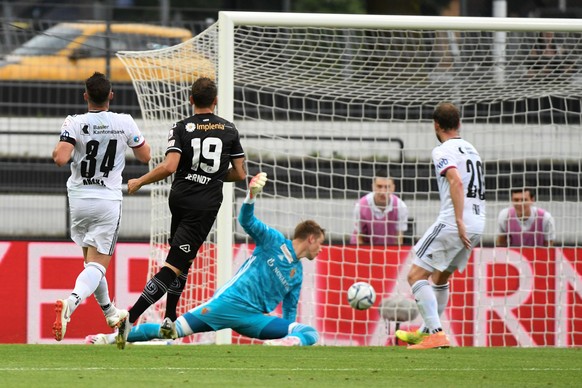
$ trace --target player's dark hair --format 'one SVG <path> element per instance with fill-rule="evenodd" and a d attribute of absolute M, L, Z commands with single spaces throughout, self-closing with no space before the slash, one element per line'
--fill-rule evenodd
<path fill-rule="evenodd" d="M 379 178 L 390 179 L 390 177 L 387 170 L 383 168 L 380 168 L 375 170 L 374 178 Z"/>
<path fill-rule="evenodd" d="M 381 168 L 376 170 L 375 171 L 374 177 L 373 179 L 373 183 L 375 183 L 377 179 L 386 179 L 392 181 L 394 184 L 395 182 L 394 178 L 391 177 L 387 169 Z"/>
<path fill-rule="evenodd" d="M 197 79 L 193 84 L 191 90 L 191 94 L 194 105 L 199 108 L 206 108 L 211 107 L 214 101 L 217 96 L 217 87 L 215 82 L 209 78 L 203 77 Z"/>
<path fill-rule="evenodd" d="M 453 104 L 448 102 L 444 102 L 438 104 L 433 113 L 433 119 L 440 127 L 442 129 L 446 131 L 451 130 L 457 130 L 460 126 L 460 112 L 458 108 Z"/>
<path fill-rule="evenodd" d="M 299 239 L 306 240 L 310 235 L 319 236 L 325 236 L 325 230 L 319 224 L 312 220 L 307 220 L 298 224 L 295 229 L 293 239 Z"/>
<path fill-rule="evenodd" d="M 535 199 L 535 190 L 529 187 L 521 187 L 515 188 L 515 187 L 511 189 L 511 196 L 516 193 L 529 192 L 532 199 L 532 200 Z"/>
<path fill-rule="evenodd" d="M 85 88 L 89 99 L 93 104 L 98 105 L 105 105 L 109 99 L 109 95 L 111 91 L 111 83 L 105 76 L 105 75 L 99 72 L 95 72 L 92 76 L 86 79 L 85 84 Z"/>

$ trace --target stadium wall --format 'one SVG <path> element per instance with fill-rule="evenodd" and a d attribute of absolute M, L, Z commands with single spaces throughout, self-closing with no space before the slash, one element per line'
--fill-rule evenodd
<path fill-rule="evenodd" d="M 69 228 L 68 224 L 67 201 L 65 195 L 0 195 L 0 214 L 3 214 L 3 220 L 0 224 L 0 237 L 26 240 L 32 236 L 43 236 L 50 239 L 67 239 Z M 269 225 L 288 225 L 287 229 L 280 227 L 281 231 L 288 235 L 292 234 L 294 225 L 301 220 L 308 218 L 310 214 L 319 213 L 318 220 L 328 231 L 329 240 L 336 243 L 349 240 L 353 225 L 353 208 L 354 200 L 274 199 L 262 199 L 263 206 L 257 210 L 257 215 Z M 123 203 L 123 215 L 120 231 L 120 241 L 145 241 L 149 239 L 150 229 L 150 200 L 148 196 L 126 196 Z M 557 245 L 574 245 L 579 238 L 579 220 L 582 213 L 582 204 L 577 202 L 538 202 L 538 205 L 551 212 L 556 220 Z M 408 235 L 417 240 L 436 218 L 440 204 L 435 200 L 407 200 L 411 230 Z M 497 215 L 502 208 L 511 205 L 507 203 L 488 201 L 486 227 L 483 243 L 491 246 L 495 239 L 497 224 Z M 244 233 L 237 223 L 234 237 L 243 237 Z M 235 210 L 241 206 L 242 199 L 238 197 Z"/>
<path fill-rule="evenodd" d="M 389 123 L 345 121 L 339 122 L 315 122 L 307 127 L 304 122 L 282 121 L 278 122 L 266 121 L 235 121 L 242 136 L 258 135 L 245 140 L 245 148 L 273 149 L 298 155 L 308 155 L 325 150 L 328 156 L 337 155 L 348 158 L 353 155 L 358 160 L 363 157 L 362 152 L 394 162 L 399 162 L 403 151 L 406 162 L 430 161 L 430 151 L 437 143 L 431 123 Z M 513 124 L 481 124 L 463 123 L 461 129 L 462 136 L 467 140 L 479 146 L 479 151 L 483 160 L 512 160 L 534 156 L 539 159 L 579 160 L 580 155 L 578 144 L 573 144 L 571 139 L 578 137 L 579 126 L 550 124 L 541 127 Z M 0 117 L 0 157 L 15 157 L 50 158 L 64 118 Z M 370 139 L 355 147 L 353 142 L 340 140 L 342 136 Z M 297 135 L 297 140 L 281 142 L 279 137 L 290 133 Z M 310 142 L 303 139 L 313 136 L 324 138 L 335 136 L 335 140 L 321 140 Z M 397 142 L 383 141 L 383 133 L 388 138 L 396 138 L 401 140 L 402 150 Z M 138 119 L 136 121 L 147 137 L 148 133 L 142 120 Z M 169 130 L 172 123 L 168 123 Z"/>

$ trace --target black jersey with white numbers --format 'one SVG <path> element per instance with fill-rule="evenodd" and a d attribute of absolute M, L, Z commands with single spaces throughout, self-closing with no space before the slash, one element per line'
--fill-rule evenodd
<path fill-rule="evenodd" d="M 194 209 L 218 209 L 222 201 L 222 188 L 225 177 L 233 159 L 244 157 L 244 153 L 238 131 L 233 123 L 229 122 L 214 114 L 195 114 L 187 119 L 177 122 L 170 131 L 166 153 L 173 152 L 181 153 L 180 161 L 173 181 L 171 195 L 174 201 L 178 201 L 183 207 Z"/>

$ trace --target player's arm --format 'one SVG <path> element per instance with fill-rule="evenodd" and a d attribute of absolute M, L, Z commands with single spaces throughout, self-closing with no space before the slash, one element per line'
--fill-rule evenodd
<path fill-rule="evenodd" d="M 238 219 L 240 225 L 250 237 L 254 240 L 257 245 L 261 245 L 269 237 L 270 233 L 276 233 L 276 230 L 270 228 L 254 215 L 254 204 L 257 196 L 262 190 L 267 181 L 267 177 L 266 173 L 259 173 L 253 177 L 250 183 L 248 192 L 239 212 Z"/>
<path fill-rule="evenodd" d="M 62 140 L 57 143 L 52 153 L 53 160 L 57 166 L 61 167 L 65 165 L 69 162 L 72 153 L 74 149 L 74 143 Z"/>
<path fill-rule="evenodd" d="M 555 246 L 554 245 L 555 235 L 555 224 L 553 216 L 548 212 L 546 211 L 544 214 L 544 224 L 545 222 L 544 230 L 546 231 L 545 236 L 545 241 L 546 246 L 551 247 Z"/>
<path fill-rule="evenodd" d="M 465 194 L 461 176 L 457 168 L 452 167 L 445 170 L 445 175 L 450 187 L 450 193 L 454 209 L 455 218 L 458 230 L 458 234 L 466 249 L 471 249 L 471 242 L 467 236 L 466 229 L 463 218 L 464 208 L 464 202 Z"/>
<path fill-rule="evenodd" d="M 145 140 L 142 144 L 136 147 L 132 148 L 132 151 L 134 155 L 139 161 L 143 163 L 147 163 L 150 161 L 151 157 L 151 150 L 150 146 Z"/>
<path fill-rule="evenodd" d="M 243 157 L 231 159 L 231 166 L 228 170 L 225 179 L 226 182 L 231 182 L 240 181 L 246 179 L 247 174 L 246 167 L 246 162 L 245 164 L 246 159 Z"/>
<path fill-rule="evenodd" d="M 354 233 L 356 237 L 356 244 L 361 245 L 365 244 L 362 228 L 361 215 L 360 217 L 361 212 L 361 208 L 358 200 L 354 206 L 353 212 L 354 226 Z"/>
<path fill-rule="evenodd" d="M 178 152 L 168 152 L 163 162 L 159 164 L 152 170 L 138 178 L 128 180 L 128 193 L 132 194 L 139 190 L 142 186 L 165 179 L 176 171 L 182 154 Z"/>
<path fill-rule="evenodd" d="M 498 224 L 497 228 L 498 230 L 498 235 L 496 239 L 496 246 L 503 247 L 508 247 L 508 240 L 506 228 L 508 213 L 506 209 L 500 211 L 497 222 Z"/>
<path fill-rule="evenodd" d="M 399 246 L 403 245 L 404 241 L 404 232 L 402 231 L 398 231 L 397 236 L 397 243 Z"/>
<path fill-rule="evenodd" d="M 287 320 L 291 322 L 295 322 L 297 314 L 297 307 L 299 299 L 300 291 L 300 285 L 291 290 L 284 298 L 282 305 L 282 318 Z"/>
<path fill-rule="evenodd" d="M 130 115 L 125 114 L 120 117 L 124 117 L 126 121 L 125 124 L 125 130 L 127 134 L 127 144 L 131 149 L 136 159 L 143 163 L 148 163 L 151 158 L 151 150 L 149 145 L 146 141 L 138 127 L 136 123 Z"/>
<path fill-rule="evenodd" d="M 71 158 L 76 142 L 75 128 L 79 128 L 71 116 L 67 116 L 67 117 L 61 127 L 60 141 L 56 145 L 52 153 L 53 160 L 57 166 L 61 167 L 68 163 Z"/>
<path fill-rule="evenodd" d="M 398 215 L 399 219 L 398 236 L 398 241 L 399 245 L 402 245 L 404 240 L 404 234 L 408 229 L 408 209 L 405 203 L 401 200 L 399 200 Z"/>

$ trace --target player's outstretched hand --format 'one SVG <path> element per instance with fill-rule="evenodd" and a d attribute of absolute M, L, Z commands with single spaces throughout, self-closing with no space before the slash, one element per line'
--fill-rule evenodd
<path fill-rule="evenodd" d="M 138 180 L 136 179 L 129 179 L 128 182 L 127 187 L 128 185 L 128 194 L 132 194 L 138 191 L 141 187 Z"/>
<path fill-rule="evenodd" d="M 267 181 L 267 174 L 264 172 L 260 172 L 251 179 L 249 186 L 250 197 L 255 198 L 257 194 L 261 192 Z"/>

